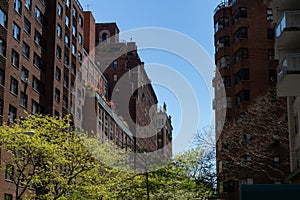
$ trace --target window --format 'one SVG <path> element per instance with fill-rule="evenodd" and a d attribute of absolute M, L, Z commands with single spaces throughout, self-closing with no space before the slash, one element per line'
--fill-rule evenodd
<path fill-rule="evenodd" d="M 242 184 L 253 184 L 254 182 L 253 178 L 247 178 L 243 179 L 240 179 L 239 182 L 240 186 Z"/>
<path fill-rule="evenodd" d="M 248 102 L 250 99 L 250 91 L 248 90 L 243 90 L 236 95 L 236 105 L 239 107 L 242 102 Z"/>
<path fill-rule="evenodd" d="M 25 16 L 24 19 L 24 31 L 29 34 L 31 33 L 31 23 L 29 21 Z"/>
<path fill-rule="evenodd" d="M 62 28 L 58 23 L 57 28 L 57 35 L 60 39 L 62 36 Z"/>
<path fill-rule="evenodd" d="M 235 84 L 239 83 L 241 81 L 245 80 L 249 80 L 249 69 L 241 69 L 235 76 Z"/>
<path fill-rule="evenodd" d="M 218 32 L 219 29 L 225 27 L 229 27 L 229 18 L 227 17 L 223 17 L 219 19 L 216 23 L 214 27 L 215 33 Z"/>
<path fill-rule="evenodd" d="M 76 55 L 76 48 L 75 44 L 72 44 L 72 46 L 71 51 L 73 55 Z"/>
<path fill-rule="evenodd" d="M 5 179 L 8 180 L 13 180 L 14 173 L 14 169 L 13 165 L 9 165 L 9 163 L 6 167 Z"/>
<path fill-rule="evenodd" d="M 247 39 L 248 37 L 247 29 L 246 27 L 242 27 L 240 28 L 235 32 L 233 38 L 234 36 L 234 43 L 240 42 L 238 41 L 241 39 Z"/>
<path fill-rule="evenodd" d="M 22 50 L 22 55 L 26 57 L 27 58 L 29 58 L 30 53 L 30 49 L 29 45 L 24 42 L 23 41 Z"/>
<path fill-rule="evenodd" d="M 69 67 L 70 60 L 68 55 L 67 57 L 66 53 L 64 56 L 64 65 L 67 67 Z"/>
<path fill-rule="evenodd" d="M 73 6 L 72 10 L 73 16 L 76 20 L 77 17 L 77 9 Z"/>
<path fill-rule="evenodd" d="M 72 35 L 76 37 L 77 30 L 76 26 L 72 25 Z"/>
<path fill-rule="evenodd" d="M 82 44 L 82 35 L 80 34 L 78 34 L 78 42 L 81 46 Z"/>
<path fill-rule="evenodd" d="M 22 67 L 21 72 L 21 80 L 27 83 L 28 83 L 29 72 L 26 68 Z"/>
<path fill-rule="evenodd" d="M 20 28 L 17 24 L 13 23 L 13 37 L 18 40 L 20 40 L 20 36 L 21 32 L 20 34 Z"/>
<path fill-rule="evenodd" d="M 40 56 L 39 56 L 35 53 L 34 52 L 34 57 L 33 62 L 34 66 L 41 70 L 44 70 L 45 68 L 45 63 Z"/>
<path fill-rule="evenodd" d="M 234 55 L 234 62 L 235 64 L 239 62 L 240 60 L 244 59 L 248 59 L 248 49 L 246 48 L 240 48 Z"/>
<path fill-rule="evenodd" d="M 102 41 L 103 42 L 107 40 L 107 33 L 103 33 L 102 36 L 101 42 Z"/>
<path fill-rule="evenodd" d="M 294 118 L 294 132 L 296 135 L 299 131 L 299 124 L 298 115 L 295 115 Z"/>
<path fill-rule="evenodd" d="M 63 108 L 68 109 L 68 98 L 65 96 L 63 96 Z"/>
<path fill-rule="evenodd" d="M 79 121 L 81 118 L 81 111 L 78 107 L 76 111 L 76 116 Z"/>
<path fill-rule="evenodd" d="M 70 7 L 70 0 L 66 0 L 66 3 L 67 7 Z"/>
<path fill-rule="evenodd" d="M 11 77 L 10 84 L 10 92 L 16 95 L 18 95 L 18 82 L 15 78 Z"/>
<path fill-rule="evenodd" d="M 64 75 L 63 85 L 66 89 L 67 88 L 69 87 L 69 80 L 68 76 Z"/>
<path fill-rule="evenodd" d="M 71 74 L 75 76 L 76 74 L 76 66 L 72 61 L 71 68 Z"/>
<path fill-rule="evenodd" d="M 6 45 L 5 41 L 3 41 L 0 37 L 0 55 L 3 55 L 1 56 L 6 57 Z"/>
<path fill-rule="evenodd" d="M 82 54 L 83 53 L 79 52 L 78 53 L 79 62 L 82 62 L 83 59 Z"/>
<path fill-rule="evenodd" d="M 232 180 L 227 181 L 223 182 L 223 186 L 222 189 L 223 187 L 223 192 L 233 192 L 235 187 L 234 186 L 234 181 Z"/>
<path fill-rule="evenodd" d="M 231 87 L 231 76 L 225 76 L 221 79 L 223 79 L 224 86 L 227 87 Z"/>
<path fill-rule="evenodd" d="M 273 22 L 273 13 L 272 9 L 267 9 L 266 12 L 266 17 L 267 21 L 272 22 Z"/>
<path fill-rule="evenodd" d="M 4 86 L 5 78 L 5 71 L 2 69 L 0 69 L 0 85 Z"/>
<path fill-rule="evenodd" d="M 274 40 L 275 38 L 275 36 L 274 29 L 267 29 L 267 39 L 270 40 Z"/>
<path fill-rule="evenodd" d="M 36 101 L 32 100 L 32 104 L 31 109 L 32 114 L 41 113 L 42 113 L 43 108 L 39 105 Z"/>
<path fill-rule="evenodd" d="M 78 23 L 81 28 L 83 25 L 83 19 L 80 15 L 79 17 L 79 22 Z"/>
<path fill-rule="evenodd" d="M 66 14 L 65 22 L 65 24 L 68 28 L 70 25 L 70 20 L 68 16 Z"/>
<path fill-rule="evenodd" d="M 57 66 L 56 69 L 56 73 L 55 77 L 56 75 L 56 80 L 60 81 L 61 79 L 61 71 Z"/>
<path fill-rule="evenodd" d="M 20 106 L 24 108 L 27 108 L 27 104 L 28 96 L 23 92 L 21 92 L 20 95 Z"/>
<path fill-rule="evenodd" d="M 69 47 L 70 45 L 70 40 L 68 36 L 66 34 L 65 36 L 65 40 L 64 41 L 66 46 Z"/>
<path fill-rule="evenodd" d="M 234 13 L 232 17 L 233 19 L 233 24 L 237 22 L 240 18 L 247 18 L 247 8 L 241 7 L 237 9 Z"/>
<path fill-rule="evenodd" d="M 222 37 L 218 40 L 217 41 L 215 46 L 216 48 L 216 52 L 220 49 L 224 47 L 229 47 L 230 45 L 230 38 L 229 36 L 225 36 L 223 37 Z"/>
<path fill-rule="evenodd" d="M 36 30 L 35 29 L 35 33 L 34 37 L 35 43 L 39 45 L 39 46 L 45 50 L 46 48 L 46 41 L 45 40 L 40 33 Z"/>
<path fill-rule="evenodd" d="M 18 68 L 19 68 L 19 54 L 13 49 L 12 48 L 11 62 L 12 65 Z"/>
<path fill-rule="evenodd" d="M 9 116 L 9 121 L 12 122 L 16 119 L 17 115 L 17 110 L 14 106 L 10 105 L 9 106 L 9 114 L 8 118 Z M 12 179 L 7 179 L 10 180 Z M 13 170 L 12 171 L 13 173 Z"/>
<path fill-rule="evenodd" d="M 44 94 L 45 88 L 44 84 L 39 80 L 37 78 L 33 76 L 32 87 L 35 91 L 39 93 Z"/>
<path fill-rule="evenodd" d="M 56 53 L 56 57 L 59 59 L 61 59 L 62 55 L 62 50 L 57 44 Z"/>
<path fill-rule="evenodd" d="M 228 108 L 232 108 L 232 97 L 226 97 L 227 107 Z"/>
<path fill-rule="evenodd" d="M 118 67 L 118 61 L 114 61 L 113 64 L 113 68 L 116 70 Z"/>
<path fill-rule="evenodd" d="M 14 9 L 17 13 L 21 14 L 22 6 L 22 4 L 20 0 L 14 0 Z"/>
<path fill-rule="evenodd" d="M 226 67 L 228 67 L 229 69 L 230 65 L 230 57 L 228 56 L 224 56 L 222 57 L 218 60 L 217 61 L 216 66 L 220 69 Z"/>
<path fill-rule="evenodd" d="M 7 28 L 7 14 L 2 11 L 4 10 L 0 9 L 0 23 L 3 27 Z"/>
<path fill-rule="evenodd" d="M 59 112 L 56 110 L 55 109 L 54 114 L 57 118 L 58 117 L 60 116 Z"/>
<path fill-rule="evenodd" d="M 46 19 L 38 7 L 35 7 L 35 16 L 36 20 L 42 24 L 44 26 L 48 25 L 46 23 Z"/>
<path fill-rule="evenodd" d="M 5 192 L 4 196 L 4 200 L 13 200 L 13 198 L 12 194 L 6 194 Z"/>
<path fill-rule="evenodd" d="M 63 11 L 63 9 L 60 3 L 58 3 L 57 12 L 58 16 L 60 16 L 61 18 Z"/>
<path fill-rule="evenodd" d="M 118 80 L 118 76 L 116 75 L 117 74 L 113 75 L 113 80 L 116 82 Z"/>
<path fill-rule="evenodd" d="M 70 89 L 71 93 L 74 93 L 75 91 L 75 85 L 73 81 L 72 80 Z"/>
<path fill-rule="evenodd" d="M 273 158 L 273 162 L 274 166 L 279 166 L 280 164 L 280 157 L 278 156 L 274 156 Z"/>
<path fill-rule="evenodd" d="M 29 10 L 31 10 L 31 0 L 26 0 L 25 3 L 25 7 Z"/>
<path fill-rule="evenodd" d="M 56 102 L 60 102 L 60 92 L 56 87 L 55 89 L 55 100 Z"/>

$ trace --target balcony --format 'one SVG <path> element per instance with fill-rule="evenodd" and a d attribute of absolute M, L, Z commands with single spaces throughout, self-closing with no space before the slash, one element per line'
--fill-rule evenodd
<path fill-rule="evenodd" d="M 291 49 L 298 48 L 300 47 L 299 39 L 300 35 L 300 10 L 296 10 L 298 11 L 284 11 L 282 16 L 281 17 L 278 21 L 278 23 L 276 27 L 276 35 L 277 39 L 276 46 L 279 48 Z"/>
<path fill-rule="evenodd" d="M 300 87 L 299 89 L 300 81 L 300 53 L 290 53 L 292 54 L 287 54 L 282 60 L 279 65 L 277 69 L 277 78 L 278 82 L 277 83 L 277 95 L 280 96 L 300 96 Z"/>
<path fill-rule="evenodd" d="M 298 8 L 300 7 L 300 1 L 298 0 L 274 0 L 273 7 L 276 8 L 280 8 L 280 10 L 288 10 Z"/>

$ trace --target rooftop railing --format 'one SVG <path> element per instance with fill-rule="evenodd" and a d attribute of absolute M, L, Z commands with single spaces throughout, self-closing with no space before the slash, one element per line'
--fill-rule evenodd
<path fill-rule="evenodd" d="M 220 10 L 224 8 L 232 6 L 230 5 L 232 4 L 227 1 L 224 1 L 219 4 L 217 6 L 214 10 L 214 14 L 218 12 Z"/>
<path fill-rule="evenodd" d="M 284 30 L 288 29 L 293 30 L 300 30 L 300 10 L 296 10 L 298 11 L 284 11 L 283 15 L 282 15 L 278 21 L 278 23 L 276 27 L 276 37 L 278 38 Z"/>

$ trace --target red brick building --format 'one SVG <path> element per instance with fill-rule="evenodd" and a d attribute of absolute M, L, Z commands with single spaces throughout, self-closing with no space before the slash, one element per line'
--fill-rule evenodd
<path fill-rule="evenodd" d="M 219 156 L 222 149 L 222 137 L 224 136 L 222 130 L 224 123 L 229 122 L 235 123 L 239 116 L 255 98 L 264 95 L 269 88 L 276 83 L 276 67 L 278 62 L 274 58 L 275 25 L 273 22 L 272 1 L 268 0 L 267 1 L 257 0 L 253 1 L 241 0 L 231 0 L 220 3 L 215 10 L 214 18 L 215 40 L 215 61 L 217 69 L 216 75 L 213 81 L 215 92 L 214 107 L 216 115 L 217 164 L 219 166 L 225 166 L 225 159 Z M 225 179 L 226 175 L 224 171 L 218 167 L 218 187 L 220 199 L 238 199 L 239 187 L 239 183 L 256 184 L 273 184 L 274 181 L 262 173 L 252 172 L 249 170 L 239 169 L 233 179 Z M 287 149 L 286 152 L 282 152 L 282 159 L 287 160 Z M 283 179 L 279 182 L 283 183 L 285 180 Z"/>
<path fill-rule="evenodd" d="M 144 64 L 141 60 L 138 54 L 136 43 L 132 42 L 120 41 L 119 36 L 119 29 L 115 23 L 96 23 L 96 37 L 95 62 L 101 69 L 108 82 L 108 101 L 113 101 L 116 111 L 116 113 L 122 116 L 128 124 L 130 129 L 134 135 L 136 151 L 153 151 L 157 150 L 157 140 L 156 136 L 157 132 L 156 128 L 157 102 L 158 104 L 157 98 L 150 81 L 144 68 Z"/>

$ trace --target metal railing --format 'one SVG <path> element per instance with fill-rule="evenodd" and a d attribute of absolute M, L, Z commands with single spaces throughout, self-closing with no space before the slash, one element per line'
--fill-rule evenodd
<path fill-rule="evenodd" d="M 278 23 L 276 27 L 276 37 L 278 38 L 285 29 L 299 29 L 300 31 L 300 10 L 296 10 L 298 11 L 284 11 L 283 15 L 282 15 L 278 21 Z"/>
<path fill-rule="evenodd" d="M 230 4 L 227 0 L 225 1 L 224 1 L 217 5 L 217 6 L 214 10 L 214 14 L 218 12 L 220 10 L 224 8 L 230 7 L 231 6 L 231 2 Z"/>
<path fill-rule="evenodd" d="M 96 91 L 95 94 L 98 101 L 101 105 L 109 114 L 114 120 L 122 129 L 128 136 L 130 136 L 131 140 L 133 138 L 133 134 L 130 130 L 129 127 L 127 127 L 117 114 L 112 110 L 102 98 Z"/>
<path fill-rule="evenodd" d="M 277 69 L 277 80 L 279 81 L 286 75 L 284 74 L 291 73 L 300 73 L 300 53 L 290 53 L 285 56 L 280 63 Z"/>

